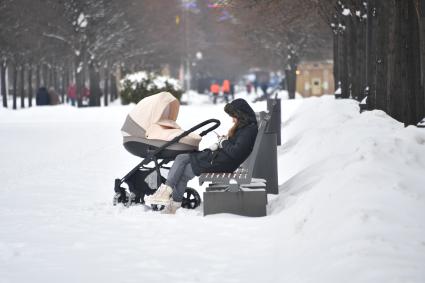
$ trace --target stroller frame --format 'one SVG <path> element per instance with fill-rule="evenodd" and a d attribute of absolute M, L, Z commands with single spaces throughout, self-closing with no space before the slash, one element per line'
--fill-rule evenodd
<path fill-rule="evenodd" d="M 149 146 L 147 152 L 147 156 L 121 179 L 115 179 L 114 189 L 115 193 L 113 200 L 113 205 L 117 205 L 118 203 L 122 203 L 127 207 L 134 203 L 139 203 L 144 204 L 143 196 L 153 194 L 157 189 L 152 189 L 145 183 L 145 178 L 156 170 L 156 188 L 166 180 L 161 174 L 160 168 L 169 170 L 171 168 L 164 165 L 175 159 L 169 158 L 160 158 L 159 155 L 169 147 L 169 146 L 179 142 L 182 138 L 203 127 L 210 124 L 215 124 L 199 134 L 202 137 L 213 131 L 221 125 L 220 121 L 216 119 L 209 119 L 200 123 L 160 146 L 161 147 Z M 186 208 L 193 209 L 200 205 L 201 200 L 197 191 L 191 188 L 187 188 L 182 203 L 182 207 Z M 161 210 L 164 206 L 151 205 L 152 210 Z M 179 151 L 174 157 L 183 153 L 196 152 L 194 151 Z M 122 186 L 124 182 L 129 186 L 129 192 Z M 154 166 L 152 167 L 147 166 L 150 162 L 154 162 Z"/>

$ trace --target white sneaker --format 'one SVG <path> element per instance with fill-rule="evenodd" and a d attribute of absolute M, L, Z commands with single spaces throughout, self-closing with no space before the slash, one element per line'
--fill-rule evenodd
<path fill-rule="evenodd" d="M 177 202 L 171 199 L 168 204 L 167 204 L 162 212 L 164 214 L 175 214 L 177 209 L 179 209 L 180 208 L 182 203 L 181 202 Z"/>
<path fill-rule="evenodd" d="M 172 188 L 164 184 L 162 184 L 153 195 L 145 197 L 144 199 L 146 203 L 154 204 L 159 205 L 167 205 L 170 201 L 170 200 L 172 193 Z"/>
<path fill-rule="evenodd" d="M 156 198 L 158 195 L 162 193 L 165 188 L 165 184 L 161 184 L 159 188 L 154 192 L 154 194 L 147 196 L 144 197 L 144 201 L 148 203 L 150 203 L 152 199 Z"/>

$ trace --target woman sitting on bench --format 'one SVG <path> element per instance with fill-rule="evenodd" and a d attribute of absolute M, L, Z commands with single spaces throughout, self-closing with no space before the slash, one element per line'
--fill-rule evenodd
<path fill-rule="evenodd" d="M 256 118 L 254 111 L 244 99 L 237 99 L 225 105 L 224 110 L 227 114 L 233 118 L 234 125 L 229 129 L 227 136 L 223 136 L 214 144 L 203 151 L 185 154 L 181 154 L 176 157 L 168 175 L 166 183 L 161 185 L 153 195 L 145 197 L 145 202 L 149 204 L 165 205 L 165 213 L 174 214 L 181 204 L 188 181 L 194 177 L 204 173 L 213 173 L 218 172 L 231 173 L 237 169 L 245 160 L 250 154 L 254 146 L 258 130 Z"/>

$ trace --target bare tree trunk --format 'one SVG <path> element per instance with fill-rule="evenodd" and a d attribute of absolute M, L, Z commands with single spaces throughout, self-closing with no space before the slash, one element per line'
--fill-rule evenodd
<path fill-rule="evenodd" d="M 362 49 L 361 38 L 362 38 L 361 33 L 361 23 L 355 18 L 351 16 L 350 23 L 351 28 L 350 33 L 350 58 L 351 56 L 350 65 L 350 70 L 349 72 L 351 84 L 351 95 L 353 99 L 359 100 L 361 96 L 361 90 L 362 88 L 360 67 L 362 63 L 362 58 L 361 53 Z M 356 8 L 354 6 L 353 10 Z"/>
<path fill-rule="evenodd" d="M 400 77 L 398 61 L 398 46 L 400 43 L 398 35 L 399 35 L 399 27 L 397 21 L 398 17 L 397 13 L 395 0 L 389 0 L 390 9 L 390 15 L 388 15 L 388 28 L 389 32 L 388 43 L 388 83 L 387 81 L 388 100 L 387 104 L 388 114 L 393 117 L 402 116 L 397 114 L 399 112 L 398 108 L 401 108 L 400 99 Z"/>
<path fill-rule="evenodd" d="M 414 0 L 407 0 L 408 12 L 406 20 L 408 25 L 407 52 L 407 61 L 409 73 L 408 78 L 408 84 L 409 88 L 408 95 L 408 116 L 406 121 L 404 121 L 406 125 L 416 125 L 423 117 L 419 114 L 421 110 L 423 102 L 421 95 L 421 90 L 420 82 L 421 78 L 420 69 L 420 49 L 419 24 Z"/>
<path fill-rule="evenodd" d="M 334 88 L 336 91 L 339 87 L 339 83 L 340 79 L 339 72 L 340 67 L 339 62 L 339 50 L 340 46 L 339 41 L 338 29 L 336 28 L 334 28 L 334 32 L 333 39 L 334 37 L 333 44 L 333 56 L 334 68 L 333 72 L 334 76 Z"/>
<path fill-rule="evenodd" d="M 336 54 L 335 53 L 336 58 L 335 63 L 337 65 L 336 74 L 335 84 L 335 88 L 339 93 L 339 97 L 341 97 L 342 82 L 343 62 L 343 51 L 344 43 L 343 38 L 344 38 L 343 34 L 341 18 L 342 18 L 340 9 L 337 9 L 335 17 L 336 17 L 336 23 L 335 32 L 336 32 L 335 36 L 337 44 L 337 50 L 335 50 Z"/>
<path fill-rule="evenodd" d="M 420 42 L 421 64 L 421 89 L 420 98 L 419 100 L 423 102 L 422 103 L 418 103 L 419 108 L 418 111 L 418 116 L 424 118 L 425 118 L 425 0 L 418 0 L 418 11 L 420 34 L 420 38 L 421 42 Z"/>
<path fill-rule="evenodd" d="M 341 21 L 343 26 L 345 26 L 345 30 L 342 33 L 341 37 L 342 37 L 341 72 L 341 78 L 340 76 L 341 84 L 341 97 L 344 98 L 349 98 L 350 96 L 350 85 L 349 70 L 349 66 L 351 59 L 351 55 L 349 51 L 350 37 L 350 33 L 351 27 L 350 29 L 349 19 L 344 19 L 343 17 Z"/>
<path fill-rule="evenodd" d="M 110 77 L 111 84 L 110 82 L 111 93 L 111 97 L 112 99 L 110 100 L 115 100 L 117 97 L 117 92 L 116 77 L 113 72 L 112 74 L 111 72 Z"/>
<path fill-rule="evenodd" d="M 67 81 L 68 81 L 67 77 L 68 70 L 66 64 L 65 64 L 61 72 L 61 102 L 64 103 L 65 103 L 65 94 L 67 90 Z"/>
<path fill-rule="evenodd" d="M 361 78 L 361 83 L 360 81 L 361 86 L 359 96 L 359 101 L 361 101 L 365 98 L 366 94 L 367 80 L 367 24 L 365 20 L 361 20 L 363 21 L 360 24 L 360 30 L 361 28 L 360 37 L 360 43 L 359 45 L 361 62 L 359 65 L 359 70 L 358 68 Z M 363 9 L 366 8 L 362 5 L 362 10 L 361 14 L 365 13 L 368 11 Z"/>
<path fill-rule="evenodd" d="M 56 65 L 50 68 L 50 83 L 49 87 L 52 87 L 56 90 L 54 91 L 58 91 L 57 74 L 56 75 L 57 69 Z"/>
<path fill-rule="evenodd" d="M 25 75 L 24 77 L 25 71 L 25 66 L 23 63 L 20 67 L 20 96 L 21 108 L 25 108 Z"/>
<path fill-rule="evenodd" d="M 349 98 L 350 94 L 349 78 L 348 67 L 349 58 L 348 47 L 349 42 L 348 37 L 346 31 L 343 36 L 342 58 L 342 64 L 341 85 L 341 97 L 344 98 Z"/>
<path fill-rule="evenodd" d="M 43 86 L 47 88 L 48 88 L 49 80 L 48 82 L 49 72 L 47 64 L 42 64 L 42 74 Z"/>
<path fill-rule="evenodd" d="M 286 80 L 287 84 L 288 96 L 289 99 L 295 99 L 296 89 L 296 83 L 297 77 L 296 73 L 298 66 L 299 59 L 297 51 L 293 46 L 290 46 L 287 51 L 288 53 L 287 66 L 285 70 Z"/>
<path fill-rule="evenodd" d="M 38 90 L 40 88 L 41 84 L 41 76 L 40 72 L 41 70 L 40 63 L 38 63 L 36 69 L 36 90 Z"/>
<path fill-rule="evenodd" d="M 81 56 L 81 52 L 80 54 L 75 56 L 75 61 L 74 68 L 76 85 L 77 101 L 77 107 L 81 107 L 83 106 L 82 101 L 84 90 L 84 76 L 83 61 L 83 56 Z"/>
<path fill-rule="evenodd" d="M 397 8 L 398 12 L 399 36 L 398 56 L 400 57 L 398 62 L 400 67 L 399 71 L 400 73 L 400 98 L 401 102 L 398 107 L 401 107 L 401 113 L 400 117 L 393 117 L 400 121 L 406 121 L 408 116 L 408 109 L 407 102 L 408 100 L 407 93 L 409 89 L 408 83 L 408 65 L 406 64 L 407 56 L 407 41 L 408 27 L 406 19 L 407 13 L 407 6 L 405 1 L 398 0 L 396 2 L 398 6 Z"/>
<path fill-rule="evenodd" d="M 32 66 L 30 63 L 28 70 L 28 103 L 29 101 L 28 106 L 31 107 L 32 107 L 33 92 L 32 81 Z"/>
<path fill-rule="evenodd" d="M 359 101 L 363 100 L 365 95 L 366 79 L 366 38 L 367 34 L 366 23 L 366 19 L 362 16 L 367 12 L 367 8 L 364 4 L 364 0 L 352 0 L 350 10 L 353 11 L 353 15 L 351 16 L 352 26 L 354 30 L 352 34 L 351 41 L 351 45 L 354 50 L 352 50 L 353 54 L 353 60 L 351 64 L 353 68 L 352 71 L 352 94 L 353 98 Z"/>
<path fill-rule="evenodd" d="M 52 68 L 52 76 L 53 80 L 52 81 L 52 85 L 54 88 L 55 92 L 59 94 L 60 91 L 59 86 L 59 76 L 58 74 L 59 68 L 56 66 Z"/>
<path fill-rule="evenodd" d="M 388 61 L 387 59 L 389 39 L 388 36 L 389 32 L 388 27 L 388 17 L 390 13 L 389 9 L 390 5 L 389 6 L 388 2 L 383 3 L 383 1 L 377 1 L 376 6 L 377 11 L 376 18 L 376 54 L 377 58 L 376 65 L 376 81 L 375 104 L 375 108 L 385 111 L 388 111 L 387 106 L 387 87 Z"/>
<path fill-rule="evenodd" d="M 7 100 L 7 95 L 6 84 L 7 86 L 6 77 L 6 72 L 7 68 L 6 61 L 3 60 L 1 63 L 1 88 L 3 104 L 3 107 L 7 108 L 8 105 Z"/>
<path fill-rule="evenodd" d="M 375 41 L 376 33 L 375 21 L 376 5 L 375 6 L 376 0 L 367 0 L 367 6 L 368 10 L 367 13 L 367 52 L 366 50 L 367 58 L 367 84 L 366 89 L 367 101 L 368 109 L 375 109 L 376 82 L 376 39 Z"/>
<path fill-rule="evenodd" d="M 107 61 L 105 64 L 104 71 L 104 102 L 104 106 L 108 106 L 108 101 L 109 83 L 109 69 Z"/>
<path fill-rule="evenodd" d="M 66 65 L 65 68 L 65 88 L 64 93 L 65 97 L 63 101 L 65 103 L 66 101 L 67 103 L 69 99 L 68 96 L 68 88 L 71 84 L 73 81 L 72 63 L 68 61 L 68 62 L 65 63 L 69 65 Z"/>
<path fill-rule="evenodd" d="M 98 68 L 96 68 L 96 63 L 92 60 L 89 65 L 89 70 L 90 90 L 90 95 L 89 106 L 100 106 L 100 101 L 101 91 L 99 85 L 100 81 Z"/>
<path fill-rule="evenodd" d="M 291 99 L 295 99 L 296 85 L 296 70 L 293 70 L 292 67 L 291 68 L 287 68 L 285 71 L 287 86 L 288 94 L 288 98 Z"/>
<path fill-rule="evenodd" d="M 13 107 L 12 107 L 15 111 L 17 108 L 17 86 L 18 70 L 16 64 L 16 62 L 13 66 Z"/>

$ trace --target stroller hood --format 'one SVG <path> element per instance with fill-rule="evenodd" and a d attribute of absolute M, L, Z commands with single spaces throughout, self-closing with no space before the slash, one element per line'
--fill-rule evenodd
<path fill-rule="evenodd" d="M 157 94 L 147 97 L 140 101 L 135 107 L 129 114 L 129 115 L 133 120 L 135 122 L 144 129 L 149 129 L 152 125 L 165 120 L 169 122 L 171 128 L 175 124 L 179 111 L 180 105 L 179 101 L 169 92 L 162 92 Z"/>
<path fill-rule="evenodd" d="M 140 148 L 146 145 L 159 147 L 185 132 L 176 122 L 179 111 L 180 105 L 178 100 L 168 92 L 162 92 L 142 99 L 128 115 L 121 130 L 123 135 L 123 139 L 124 145 L 135 144 Z M 177 152 L 197 150 L 202 136 L 192 132 L 187 135 L 182 137 L 179 141 L 168 146 L 167 149 Z M 145 150 L 132 150 L 131 153 L 143 157 L 145 154 Z"/>

